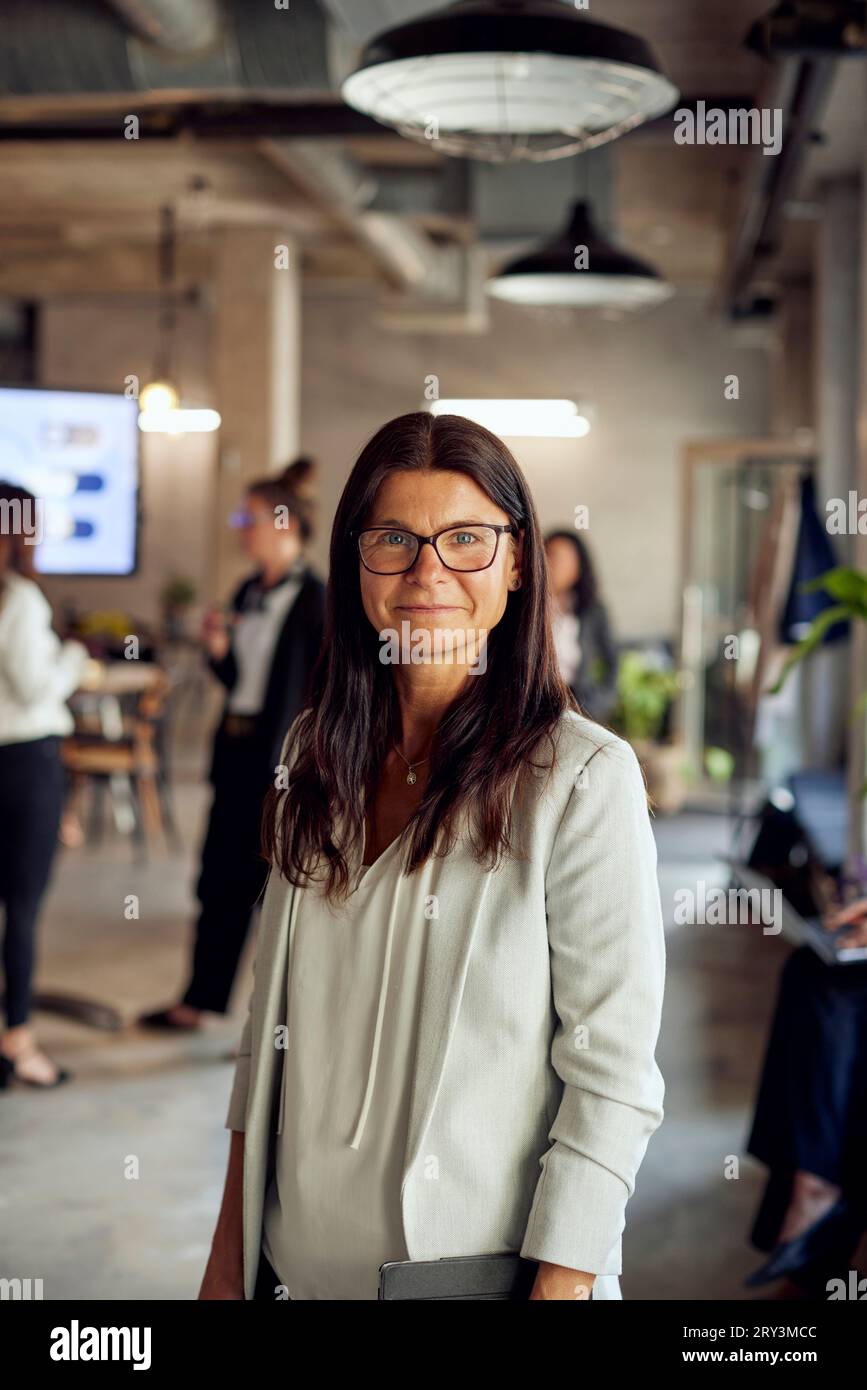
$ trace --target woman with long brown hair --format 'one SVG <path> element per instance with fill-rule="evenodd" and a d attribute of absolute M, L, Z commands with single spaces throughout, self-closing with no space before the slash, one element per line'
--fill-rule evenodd
<path fill-rule="evenodd" d="M 40 1088 L 51 1088 L 69 1079 L 69 1072 L 58 1066 L 39 1047 L 29 1022 L 39 913 L 56 849 L 64 789 L 59 740 L 73 730 L 73 718 L 65 702 L 82 681 L 88 660 L 87 650 L 78 642 L 61 642 L 53 630 L 51 609 L 35 579 L 34 562 L 40 527 L 40 502 L 23 488 L 4 482 L 0 484 L 0 903 L 5 909 L 3 964 L 5 984 L 5 1029 L 0 1036 L 0 1089 L 14 1080 Z"/>
<path fill-rule="evenodd" d="M 582 715 L 558 672 L 552 643 L 544 551 L 532 498 L 519 466 L 500 439 L 466 419 L 418 412 L 391 421 L 365 446 L 345 486 L 333 526 L 324 651 L 309 704 L 292 725 L 264 823 L 272 866 L 263 903 L 255 981 L 226 1124 L 233 1132 L 223 1201 L 200 1298 L 273 1298 L 276 1286 L 295 1299 L 377 1299 L 382 1264 L 506 1252 L 520 1255 L 533 1271 L 532 1299 L 618 1298 L 624 1210 L 650 1135 L 662 1120 L 663 1082 L 654 1058 L 663 991 L 664 943 L 653 839 L 643 778 L 632 748 Z"/>

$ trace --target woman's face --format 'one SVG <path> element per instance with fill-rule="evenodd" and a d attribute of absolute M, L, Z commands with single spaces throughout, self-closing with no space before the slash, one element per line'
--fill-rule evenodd
<path fill-rule="evenodd" d="M 373 574 L 359 561 L 362 603 L 369 621 L 379 633 L 388 628 L 400 634 L 404 620 L 410 623 L 410 631 L 443 629 L 486 634 L 501 621 L 511 587 L 518 587 L 523 539 L 501 534 L 493 563 L 487 568 L 471 572 L 453 571 L 443 564 L 431 545 L 421 546 L 411 569 L 399 574 Z M 461 524 L 508 524 L 511 519 L 470 477 L 456 471 L 392 471 L 382 484 L 364 526 L 404 529 L 426 536 Z M 470 532 L 455 543 L 472 545 Z"/>
<path fill-rule="evenodd" d="M 241 548 L 253 563 L 267 569 L 277 569 L 292 564 L 300 550 L 296 521 L 290 517 L 288 528 L 278 526 L 274 507 L 256 493 L 248 493 L 241 500 L 240 510 L 245 516 L 245 522 L 239 533 Z"/>
<path fill-rule="evenodd" d="M 577 583 L 580 575 L 580 558 L 574 545 L 562 538 L 554 538 L 547 542 L 545 547 L 549 578 L 549 586 L 553 594 L 560 594 L 569 590 Z"/>

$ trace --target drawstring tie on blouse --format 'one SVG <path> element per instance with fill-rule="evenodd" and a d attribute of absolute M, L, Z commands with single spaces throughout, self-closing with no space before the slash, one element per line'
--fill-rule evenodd
<path fill-rule="evenodd" d="M 398 909 L 399 887 L 402 876 L 399 872 L 392 900 L 388 926 L 374 1034 L 368 1069 L 367 1082 L 361 1111 L 350 1147 L 359 1149 L 364 1132 L 374 1089 L 381 1043 L 391 964 L 392 948 Z"/>

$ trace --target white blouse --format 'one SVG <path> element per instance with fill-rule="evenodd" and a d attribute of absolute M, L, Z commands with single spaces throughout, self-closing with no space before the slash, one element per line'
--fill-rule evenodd
<path fill-rule="evenodd" d="M 289 944 L 287 1036 L 274 1174 L 264 1200 L 263 1251 L 292 1299 L 372 1300 L 378 1298 L 379 1268 L 384 1261 L 409 1259 L 404 1240 L 400 1198 L 428 922 L 422 911 L 409 921 L 400 908 L 411 897 L 402 894 L 400 836 L 368 868 L 358 867 L 356 886 L 344 904 L 333 910 L 315 885 L 302 889 Z"/>
<path fill-rule="evenodd" d="M 0 744 L 9 744 L 68 734 L 74 729 L 74 720 L 65 702 L 79 685 L 88 660 L 88 652 L 82 644 L 72 641 L 62 642 L 53 630 L 51 608 L 37 583 L 12 571 L 5 577 L 0 595 Z"/>
<path fill-rule="evenodd" d="M 582 659 L 582 650 L 580 640 L 580 618 L 574 611 L 562 609 L 556 601 L 552 606 L 552 632 L 556 655 L 561 676 L 570 687 L 574 682 L 580 668 Z"/>
<path fill-rule="evenodd" d="M 230 694 L 227 707 L 231 713 L 253 717 L 263 711 L 274 655 L 283 625 L 302 587 L 303 577 L 300 564 L 296 570 L 261 596 L 261 606 L 238 613 L 232 632 L 232 649 L 236 660 L 238 676 Z"/>

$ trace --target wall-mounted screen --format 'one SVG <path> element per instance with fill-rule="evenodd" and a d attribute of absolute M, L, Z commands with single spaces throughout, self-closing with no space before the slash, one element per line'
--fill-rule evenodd
<path fill-rule="evenodd" d="M 38 499 L 41 541 L 36 550 L 36 569 L 43 574 L 94 576 L 131 574 L 136 568 L 139 471 L 138 403 L 124 395 L 0 386 L 0 478 L 26 488 Z"/>

